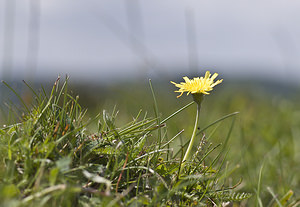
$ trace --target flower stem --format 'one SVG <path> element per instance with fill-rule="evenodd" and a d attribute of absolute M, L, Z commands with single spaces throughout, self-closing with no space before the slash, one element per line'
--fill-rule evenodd
<path fill-rule="evenodd" d="M 187 161 L 189 160 L 193 145 L 194 145 L 196 134 L 197 131 L 199 118 L 201 106 L 201 102 L 196 102 L 197 104 L 197 110 L 195 123 L 192 135 L 190 141 L 189 145 L 186 152 L 181 164 L 180 172 L 180 176 L 181 174 L 183 169 Z"/>

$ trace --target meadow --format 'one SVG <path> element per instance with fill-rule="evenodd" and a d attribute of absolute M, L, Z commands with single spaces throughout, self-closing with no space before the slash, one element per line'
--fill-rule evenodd
<path fill-rule="evenodd" d="M 86 84 L 80 85 L 62 80 L 57 80 L 52 88 L 41 89 L 32 87 L 27 83 L 27 95 L 16 93 L 12 87 L 10 93 L 19 100 L 15 107 L 10 103 L 11 109 L 2 112 L 1 121 L 4 126 L 0 130 L 0 152 L 1 156 L 0 169 L 0 190 L 1 206 L 193 206 L 300 206 L 300 200 L 300 126 L 300 111 L 298 90 L 274 83 L 226 80 L 209 95 L 205 96 L 200 113 L 200 120 L 191 160 L 181 169 L 183 156 L 192 133 L 196 111 L 196 105 L 190 96 L 183 95 L 179 99 L 173 91 L 177 89 L 167 80 L 144 81 L 133 83 L 123 82 L 108 86 L 90 86 Z"/>

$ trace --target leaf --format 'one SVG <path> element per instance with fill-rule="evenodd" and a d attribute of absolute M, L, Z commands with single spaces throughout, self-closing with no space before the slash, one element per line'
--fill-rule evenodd
<path fill-rule="evenodd" d="M 58 173 L 59 173 L 59 168 L 53 168 L 50 172 L 49 181 L 51 185 L 54 185 L 56 181 Z"/>
<path fill-rule="evenodd" d="M 13 184 L 11 184 L 9 185 L 3 186 L 2 190 L 1 188 L 1 195 L 5 198 L 11 198 L 15 197 L 20 194 L 20 192 L 18 188 Z"/>

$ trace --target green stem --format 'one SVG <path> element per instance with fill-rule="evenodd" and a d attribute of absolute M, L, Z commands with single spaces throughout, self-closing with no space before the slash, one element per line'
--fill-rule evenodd
<path fill-rule="evenodd" d="M 196 134 L 197 131 L 199 118 L 201 106 L 201 102 L 199 103 L 197 103 L 197 110 L 195 123 L 193 132 L 191 138 L 190 142 L 184 157 L 182 161 L 180 171 L 180 176 L 181 174 L 183 169 L 187 161 L 189 160 L 193 145 L 194 145 Z"/>

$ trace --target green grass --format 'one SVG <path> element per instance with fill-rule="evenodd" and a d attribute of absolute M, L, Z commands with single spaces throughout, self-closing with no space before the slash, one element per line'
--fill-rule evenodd
<path fill-rule="evenodd" d="M 24 114 L 10 109 L 6 126 L 0 129 L 0 152 L 1 156 L 0 169 L 0 190 L 1 206 L 147 206 L 221 206 L 229 201 L 238 206 L 299 206 L 300 180 L 298 173 L 300 164 L 300 145 L 297 139 L 300 132 L 299 123 L 299 107 L 295 101 L 279 96 L 266 96 L 263 92 L 254 94 L 240 90 L 219 86 L 211 95 L 206 97 L 202 105 L 198 138 L 191 161 L 186 164 L 182 176 L 179 176 L 180 165 L 191 135 L 196 111 L 196 104 L 191 103 L 190 97 L 177 99 L 171 87 L 161 85 L 157 86 L 152 82 L 150 89 L 146 83 L 141 87 L 130 85 L 121 88 L 111 89 L 106 96 L 98 96 L 96 92 L 91 95 L 93 102 L 88 112 L 79 103 L 81 99 L 71 96 L 67 80 L 60 84 L 58 79 L 50 92 L 43 90 L 39 93 L 31 89 L 35 101 L 30 106 L 21 101 Z M 88 97 L 83 97 L 82 105 L 87 105 Z"/>

